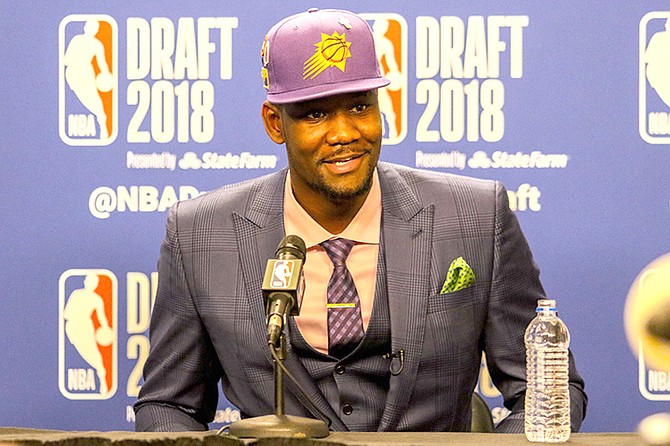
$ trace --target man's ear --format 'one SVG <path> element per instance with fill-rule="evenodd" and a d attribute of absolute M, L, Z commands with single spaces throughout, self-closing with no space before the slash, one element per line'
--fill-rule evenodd
<path fill-rule="evenodd" d="M 266 132 L 272 141 L 278 144 L 283 144 L 285 140 L 283 133 L 283 128 L 281 116 L 281 110 L 278 106 L 267 101 L 265 101 L 262 106 L 261 114 Z"/>

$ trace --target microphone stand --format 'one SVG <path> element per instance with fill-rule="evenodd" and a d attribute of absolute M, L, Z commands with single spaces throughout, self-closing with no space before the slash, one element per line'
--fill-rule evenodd
<path fill-rule="evenodd" d="M 323 438 L 329 435 L 328 427 L 324 421 L 308 418 L 285 415 L 284 410 L 284 398 L 283 371 L 278 361 L 282 363 L 286 357 L 286 345 L 283 331 L 279 339 L 279 349 L 277 354 L 273 354 L 275 399 L 274 404 L 274 414 L 240 420 L 232 423 L 229 429 L 229 434 L 241 438 L 289 437 L 294 438 Z M 275 349 L 274 345 L 269 347 Z"/>

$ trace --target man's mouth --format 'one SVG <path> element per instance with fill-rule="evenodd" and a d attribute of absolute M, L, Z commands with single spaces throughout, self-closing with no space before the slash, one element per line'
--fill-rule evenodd
<path fill-rule="evenodd" d="M 352 154 L 342 157 L 342 156 L 330 159 L 324 160 L 324 163 L 334 164 L 340 166 L 345 164 L 355 159 L 362 157 L 365 153 L 366 152 L 362 152 L 360 153 L 356 153 Z"/>
<path fill-rule="evenodd" d="M 361 153 L 346 154 L 348 155 L 334 157 L 323 161 L 324 164 L 329 167 L 332 172 L 338 174 L 343 174 L 347 173 L 352 172 L 358 168 L 361 162 L 362 157 L 367 153 L 365 152 L 359 152 Z"/>

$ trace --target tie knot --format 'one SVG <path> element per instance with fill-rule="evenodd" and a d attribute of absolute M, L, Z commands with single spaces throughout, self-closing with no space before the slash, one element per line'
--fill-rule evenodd
<path fill-rule="evenodd" d="M 335 267 L 341 266 L 345 266 L 345 262 L 352 248 L 356 243 L 352 240 L 341 238 L 337 238 L 335 239 L 327 240 L 319 244 L 325 249 L 325 250 Z"/>

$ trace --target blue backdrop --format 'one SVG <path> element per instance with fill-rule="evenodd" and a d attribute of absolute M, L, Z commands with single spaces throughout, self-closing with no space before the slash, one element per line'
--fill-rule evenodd
<path fill-rule="evenodd" d="M 156 262 L 168 207 L 177 200 L 286 166 L 284 148 L 271 143 L 262 129 L 259 110 L 265 95 L 260 76 L 260 49 L 266 31 L 280 18 L 314 6 L 333 7 L 319 2 L 226 1 L 99 2 L 78 0 L 66 2 L 3 2 L 1 60 L 0 190 L 3 194 L 0 252 L 1 396 L 0 425 L 67 429 L 132 430 L 132 406 L 141 382 L 140 371 L 148 350 L 148 319 L 155 282 Z M 670 178 L 668 172 L 670 148 L 670 47 L 668 2 L 551 1 L 339 1 L 336 6 L 364 14 L 377 33 L 383 68 L 394 82 L 382 99 L 386 137 L 382 159 L 411 166 L 501 180 L 511 192 L 509 196 L 542 271 L 543 284 L 572 332 L 572 348 L 590 396 L 585 431 L 631 431 L 645 415 L 669 409 L 670 370 L 647 369 L 630 351 L 623 328 L 623 310 L 629 287 L 647 265 L 670 250 Z M 107 340 L 65 330 L 65 319 L 87 313 L 74 303 L 88 276 L 97 276 L 95 326 L 104 314 L 113 331 Z M 500 402 L 484 375 L 481 388 L 498 418 Z M 222 399 L 217 421 L 234 421 L 240 415 Z"/>

